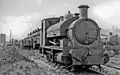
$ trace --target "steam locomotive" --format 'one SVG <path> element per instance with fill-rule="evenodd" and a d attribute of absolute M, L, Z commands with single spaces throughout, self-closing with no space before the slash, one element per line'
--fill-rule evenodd
<path fill-rule="evenodd" d="M 88 18 L 88 10 L 89 6 L 87 5 L 81 5 L 78 7 L 80 11 L 79 13 L 72 14 L 69 10 L 68 13 L 63 16 L 57 17 L 47 18 L 42 20 L 41 23 L 41 28 L 35 31 L 33 32 L 35 33 L 30 33 L 27 39 L 23 39 L 21 44 L 23 45 L 23 43 L 27 43 L 26 47 L 32 47 L 33 43 L 34 43 L 34 48 L 35 46 L 39 47 L 40 53 L 46 56 L 47 60 L 50 62 L 55 62 L 67 65 L 84 65 L 86 66 L 99 65 L 107 63 L 109 60 L 109 59 L 108 55 L 104 54 L 104 49 L 103 51 L 102 43 L 100 39 L 100 29 L 98 25 L 95 21 L 90 18 Z M 38 41 L 38 43 L 34 42 L 36 41 Z M 27 42 L 22 42 L 25 41 Z"/>
<path fill-rule="evenodd" d="M 111 57 L 113 57 L 114 55 L 119 54 L 119 50 L 120 50 L 120 38 L 117 32 L 117 34 L 115 33 L 113 34 L 113 32 L 109 32 L 109 35 L 105 35 L 105 40 L 102 40 L 103 41 L 104 47 L 109 52 L 108 54 Z M 115 31 L 114 31 L 115 32 Z"/>

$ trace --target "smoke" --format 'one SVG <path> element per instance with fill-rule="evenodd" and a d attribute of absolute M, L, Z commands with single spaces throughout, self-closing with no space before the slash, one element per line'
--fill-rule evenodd
<path fill-rule="evenodd" d="M 93 13 L 95 17 L 97 17 L 100 21 L 105 23 L 107 28 L 111 28 L 112 26 L 116 26 L 120 28 L 120 1 L 118 0 L 110 0 L 112 1 L 107 2 L 109 1 L 105 2 L 103 2 L 98 4 L 94 6 L 93 5 L 92 12 Z"/>

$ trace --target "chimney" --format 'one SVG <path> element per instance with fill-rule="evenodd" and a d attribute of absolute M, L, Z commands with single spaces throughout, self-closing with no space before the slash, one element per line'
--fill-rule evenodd
<path fill-rule="evenodd" d="M 88 10 L 89 6 L 87 5 L 81 5 L 78 7 L 80 11 L 79 14 L 80 12 L 80 18 L 87 18 L 88 16 Z"/>

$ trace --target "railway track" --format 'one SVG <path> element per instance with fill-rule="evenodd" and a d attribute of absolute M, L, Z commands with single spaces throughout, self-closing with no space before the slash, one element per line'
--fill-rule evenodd
<path fill-rule="evenodd" d="M 45 69 L 48 73 L 48 75 L 62 75 L 66 74 L 64 75 L 120 75 L 120 68 L 115 67 L 111 66 L 103 65 L 100 66 L 104 69 L 100 72 L 98 68 L 99 67 L 94 66 L 90 68 L 89 67 L 89 72 L 87 72 L 86 73 L 90 73 L 89 74 L 85 74 L 85 73 L 86 72 L 84 70 L 82 73 L 74 73 L 69 71 L 65 69 L 61 66 L 62 67 L 55 66 L 57 67 L 52 67 L 56 65 L 54 64 L 49 62 L 45 59 L 39 54 L 37 54 L 37 57 L 35 56 L 30 57 L 29 59 L 34 60 L 34 62 L 38 64 L 40 66 L 45 68 Z M 64 72 L 64 74 L 63 74 L 59 74 L 61 73 Z M 51 70 L 53 73 L 51 74 Z"/>
<path fill-rule="evenodd" d="M 106 75 L 104 74 L 99 72 L 91 69 L 85 69 L 78 67 L 80 68 L 76 71 L 72 72 L 68 70 L 65 70 L 67 69 L 63 66 L 55 66 L 55 64 L 48 62 L 47 61 L 47 60 L 41 57 L 39 58 L 41 59 L 37 59 L 33 57 L 30 57 L 31 60 L 35 60 L 33 61 L 38 64 L 40 67 L 44 67 L 48 75 Z"/>

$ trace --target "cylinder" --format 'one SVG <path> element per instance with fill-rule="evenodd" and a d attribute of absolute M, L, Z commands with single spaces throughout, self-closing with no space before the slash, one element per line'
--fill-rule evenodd
<path fill-rule="evenodd" d="M 88 16 L 88 10 L 89 6 L 87 5 L 81 5 L 77 8 L 79 8 L 80 18 L 87 18 Z"/>

